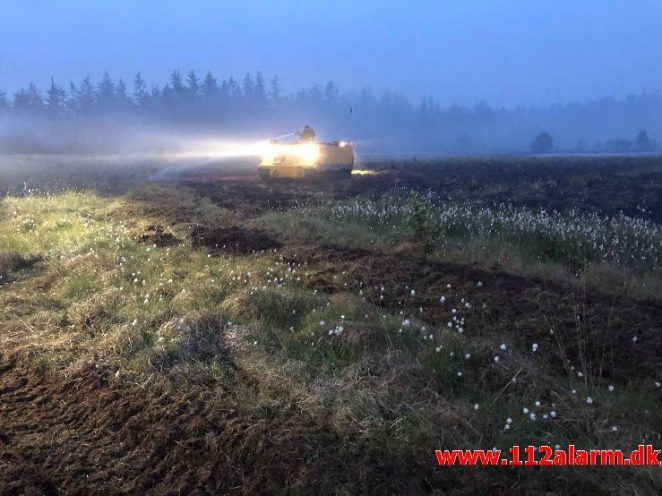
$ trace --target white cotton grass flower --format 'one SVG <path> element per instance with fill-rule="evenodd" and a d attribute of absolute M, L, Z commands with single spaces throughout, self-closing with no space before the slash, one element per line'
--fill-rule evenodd
<path fill-rule="evenodd" d="M 512 418 L 508 417 L 506 420 L 507 425 L 508 424 L 512 424 L 513 421 Z"/>
<path fill-rule="evenodd" d="M 608 387 L 608 391 L 611 392 L 612 392 L 616 389 L 615 388 L 613 385 L 609 385 Z"/>
<path fill-rule="evenodd" d="M 556 415 L 556 411 L 552 410 L 551 412 L 550 410 L 550 416 L 553 418 L 555 418 L 557 414 Z"/>
<path fill-rule="evenodd" d="M 507 348 L 506 344 L 502 343 L 499 348 L 503 351 L 505 351 Z"/>
<path fill-rule="evenodd" d="M 588 396 L 586 399 L 586 403 L 590 405 L 591 404 L 593 403 L 593 400 L 591 396 Z"/>
<path fill-rule="evenodd" d="M 529 416 L 529 417 L 531 421 L 535 421 L 536 419 L 536 414 L 533 412 L 531 412 Z"/>
<path fill-rule="evenodd" d="M 446 297 L 445 296 L 441 296 L 440 301 L 440 303 L 445 303 L 446 299 Z"/>
<path fill-rule="evenodd" d="M 480 406 L 478 403 L 475 403 L 473 406 L 474 410 L 479 410 Z"/>
<path fill-rule="evenodd" d="M 534 402 L 536 403 L 534 403 L 536 407 L 540 407 L 541 406 L 541 402 L 538 400 L 536 401 Z"/>
<path fill-rule="evenodd" d="M 526 407 L 524 407 L 523 410 L 522 410 L 525 415 L 529 413 L 529 409 Z"/>
<path fill-rule="evenodd" d="M 538 343 L 533 343 L 532 346 L 532 352 L 534 352 L 534 353 L 538 351 L 538 347 L 539 347 Z"/>
<path fill-rule="evenodd" d="M 501 358 L 497 355 L 493 357 L 493 361 L 496 363 L 499 363 L 500 359 Z"/>

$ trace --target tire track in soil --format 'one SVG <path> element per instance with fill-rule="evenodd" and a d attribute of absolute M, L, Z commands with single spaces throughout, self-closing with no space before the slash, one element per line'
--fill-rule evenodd
<path fill-rule="evenodd" d="M 253 493 L 278 493 L 289 488 L 306 492 L 316 483 L 331 488 L 339 483 L 359 481 L 365 488 L 368 481 L 378 487 L 404 487 L 420 477 L 421 466 L 399 466 L 395 460 L 367 466 L 360 440 L 354 440 L 348 460 L 324 454 L 341 452 L 345 442 L 326 421 L 309 416 L 294 404 L 280 409 L 263 407 L 245 412 L 212 404 L 198 391 L 172 394 L 157 386 L 150 390 L 136 385 L 122 385 L 108 379 L 104 371 L 90 366 L 67 378 L 57 376 L 39 377 L 21 357 L 9 360 L 0 356 L 0 477 L 0 493 L 4 495 L 101 494 L 213 494 L 230 492 Z"/>

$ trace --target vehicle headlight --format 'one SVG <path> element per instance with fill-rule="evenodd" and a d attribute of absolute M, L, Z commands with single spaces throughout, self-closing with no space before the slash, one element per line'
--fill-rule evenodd
<path fill-rule="evenodd" d="M 300 155 L 305 162 L 310 165 L 314 164 L 318 159 L 320 155 L 320 149 L 318 145 L 314 144 L 307 144 L 302 146 L 300 151 Z"/>

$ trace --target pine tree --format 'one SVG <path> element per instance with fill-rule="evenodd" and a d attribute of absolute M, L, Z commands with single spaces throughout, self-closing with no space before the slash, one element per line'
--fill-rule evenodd
<path fill-rule="evenodd" d="M 228 92 L 228 96 L 229 100 L 235 103 L 242 99 L 242 93 L 241 89 L 236 81 L 232 76 L 228 80 L 227 86 Z"/>
<path fill-rule="evenodd" d="M 270 92 L 269 96 L 272 102 L 276 104 L 280 103 L 281 99 L 281 91 L 279 85 L 277 76 L 275 76 L 271 79 L 270 86 Z"/>
<path fill-rule="evenodd" d="M 182 96 L 185 91 L 182 81 L 180 73 L 177 69 L 171 74 L 170 81 L 170 87 L 176 96 Z"/>
<path fill-rule="evenodd" d="M 52 117 L 61 117 L 64 111 L 65 103 L 66 96 L 64 90 L 60 86 L 55 83 L 54 78 L 51 78 L 51 85 L 47 93 L 47 108 L 48 114 Z"/>
<path fill-rule="evenodd" d="M 33 113 L 40 113 L 44 108 L 43 100 L 37 88 L 34 83 L 29 83 L 28 87 L 20 90 L 15 94 L 13 106 L 18 112 Z"/>
<path fill-rule="evenodd" d="M 98 88 L 97 95 L 97 106 L 104 109 L 112 108 L 115 103 L 115 93 L 116 89 L 114 84 L 108 73 L 109 72 L 104 72 L 103 76 Z"/>
<path fill-rule="evenodd" d="M 122 110 L 127 110 L 131 108 L 133 103 L 128 95 L 126 85 L 122 78 L 120 78 L 116 87 L 115 96 L 115 105 L 117 109 Z"/>
<path fill-rule="evenodd" d="M 141 109 L 146 108 L 148 103 L 148 96 L 146 84 L 139 72 L 134 79 L 133 99 L 136 105 Z"/>
<path fill-rule="evenodd" d="M 202 93 L 205 98 L 209 100 L 215 99 L 218 95 L 219 90 L 217 81 L 212 75 L 210 71 L 208 71 L 205 77 L 202 87 Z"/>
<path fill-rule="evenodd" d="M 264 79 L 262 73 L 258 71 L 256 74 L 255 84 L 253 88 L 253 100 L 256 105 L 261 106 L 265 104 L 267 97 L 264 83 Z"/>
<path fill-rule="evenodd" d="M 79 88 L 76 94 L 76 107 L 80 113 L 87 114 L 91 112 L 96 102 L 96 94 L 91 78 L 87 77 L 82 80 Z"/>
<path fill-rule="evenodd" d="M 200 84 L 195 71 L 191 70 L 188 74 L 187 78 L 188 92 L 190 97 L 194 98 L 198 96 L 200 91 Z"/>
<path fill-rule="evenodd" d="M 244 77 L 242 83 L 242 91 L 244 99 L 248 102 L 252 102 L 253 98 L 254 90 L 254 84 L 252 76 L 248 72 Z"/>

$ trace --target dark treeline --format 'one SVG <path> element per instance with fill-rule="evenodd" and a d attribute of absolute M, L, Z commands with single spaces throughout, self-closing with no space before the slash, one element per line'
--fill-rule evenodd
<path fill-rule="evenodd" d="M 308 124 L 317 128 L 322 139 L 353 139 L 360 151 L 378 153 L 443 153 L 580 152 L 646 152 L 660 149 L 654 138 L 662 135 L 662 95 L 644 93 L 619 100 L 608 98 L 586 103 L 508 109 L 492 107 L 484 100 L 472 106 L 443 106 L 430 97 L 414 105 L 400 92 L 387 92 L 377 95 L 367 89 L 357 92 L 344 92 L 333 82 L 302 89 L 292 94 L 283 94 L 276 77 L 266 80 L 260 72 L 239 78 L 218 79 L 208 72 L 200 78 L 194 71 L 184 74 L 174 71 L 165 85 L 148 84 L 139 74 L 130 82 L 112 79 L 106 72 L 98 82 L 88 78 L 63 86 L 53 79 L 44 91 L 31 83 L 10 97 L 0 91 L 0 149 L 6 151 L 60 151 L 111 149 L 124 146 L 128 149 L 148 149 L 153 146 L 168 146 L 168 139 L 159 140 L 159 136 L 173 134 L 262 138 L 285 134 Z"/>

